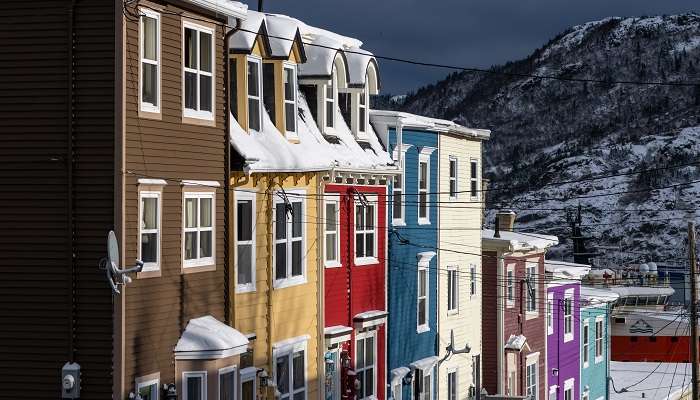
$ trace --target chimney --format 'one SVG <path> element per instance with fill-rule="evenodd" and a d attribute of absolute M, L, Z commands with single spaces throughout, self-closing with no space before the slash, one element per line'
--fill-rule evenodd
<path fill-rule="evenodd" d="M 498 211 L 496 215 L 496 224 L 498 225 L 498 229 L 502 231 L 509 231 L 507 232 L 513 231 L 516 216 L 515 212 L 511 211 Z"/>
<path fill-rule="evenodd" d="M 498 214 L 495 216 L 494 233 L 493 237 L 496 238 L 500 238 L 500 229 L 499 218 Z"/>

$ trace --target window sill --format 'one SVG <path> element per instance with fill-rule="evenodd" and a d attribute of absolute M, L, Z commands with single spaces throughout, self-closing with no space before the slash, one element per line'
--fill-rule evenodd
<path fill-rule="evenodd" d="M 449 310 L 447 311 L 447 315 L 448 317 L 453 316 L 459 316 L 459 310 L 457 309 L 452 309 L 454 310 Z"/>
<path fill-rule="evenodd" d="M 154 108 L 144 107 L 143 105 L 139 108 L 138 117 L 144 119 L 158 120 L 162 120 L 162 114 L 160 110 Z"/>
<path fill-rule="evenodd" d="M 209 117 L 204 117 L 183 113 L 182 123 L 185 124 L 214 127 L 217 125 L 213 116 Z"/>
<path fill-rule="evenodd" d="M 515 306 L 515 302 L 510 300 L 506 300 L 506 306 L 507 308 L 511 308 Z"/>
<path fill-rule="evenodd" d="M 565 334 L 563 342 L 565 343 L 569 343 L 569 342 L 573 341 L 574 337 L 573 334 L 569 336 L 568 336 Z"/>
<path fill-rule="evenodd" d="M 551 330 L 548 329 L 547 334 L 548 336 L 553 334 L 554 333 L 553 329 Z"/>
<path fill-rule="evenodd" d="M 417 223 L 419 224 L 417 225 L 430 225 L 431 223 L 429 219 L 419 218 Z"/>
<path fill-rule="evenodd" d="M 583 369 L 585 369 L 589 367 L 589 363 L 588 362 L 584 362 L 586 363 L 583 363 Z"/>
<path fill-rule="evenodd" d="M 325 268 L 341 268 L 342 266 L 343 265 L 339 262 L 337 261 L 333 261 L 331 262 L 326 262 L 324 265 Z"/>
<path fill-rule="evenodd" d="M 158 267 L 152 267 L 147 269 L 144 265 L 144 269 L 136 274 L 136 279 L 145 279 L 152 278 L 161 277 L 161 269 Z"/>
<path fill-rule="evenodd" d="M 281 289 L 300 285 L 308 283 L 305 276 L 298 277 L 282 279 L 275 280 L 273 283 L 273 289 Z"/>
<path fill-rule="evenodd" d="M 534 311 L 526 311 L 525 316 L 527 321 L 528 320 L 535 319 L 539 317 L 539 316 L 538 312 Z"/>
<path fill-rule="evenodd" d="M 603 357 L 596 357 L 595 360 L 595 364 L 598 364 L 602 362 L 603 361 Z"/>
<path fill-rule="evenodd" d="M 361 258 L 356 258 L 354 261 L 354 265 L 357 266 L 363 266 L 367 265 L 378 264 L 379 260 L 375 257 L 365 257 Z"/>
<path fill-rule="evenodd" d="M 185 264 L 182 269 L 182 274 L 186 274 L 211 271 L 216 271 L 216 265 L 212 262 L 210 263 L 195 264 L 189 265 Z"/>
<path fill-rule="evenodd" d="M 392 225 L 395 226 L 399 226 L 403 227 L 407 225 L 406 224 L 404 220 L 392 220 Z"/>
<path fill-rule="evenodd" d="M 235 292 L 239 294 L 255 292 L 256 291 L 256 287 L 252 284 L 247 284 L 245 285 L 236 285 L 236 287 Z"/>
<path fill-rule="evenodd" d="M 423 333 L 428 332 L 430 331 L 430 327 L 427 325 L 422 325 L 417 327 L 417 333 L 419 334 Z"/>

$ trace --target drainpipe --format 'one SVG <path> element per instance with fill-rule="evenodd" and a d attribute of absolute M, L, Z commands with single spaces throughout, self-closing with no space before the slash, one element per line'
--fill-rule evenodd
<path fill-rule="evenodd" d="M 316 224 L 317 244 L 317 274 L 318 284 L 317 301 L 318 325 L 317 323 L 318 337 L 317 351 L 318 355 L 317 360 L 319 392 L 324 388 L 325 376 L 325 329 L 325 306 L 324 302 L 325 294 L 325 275 L 323 251 L 324 247 L 324 239 L 322 228 L 322 223 Z M 316 216 L 322 216 L 324 222 L 326 217 L 323 196 L 325 190 L 321 172 L 315 175 L 317 180 L 316 185 Z"/>
<path fill-rule="evenodd" d="M 75 354 L 76 296 L 76 281 L 75 258 L 76 251 L 75 247 L 74 226 L 73 185 L 73 173 L 74 151 L 73 145 L 74 137 L 74 120 L 75 116 L 74 97 L 75 78 L 74 73 L 74 52 L 75 44 L 74 17 L 76 0 L 72 0 L 68 10 L 68 48 L 67 83 L 68 88 L 67 93 L 67 145 L 65 161 L 67 170 L 67 201 L 66 205 L 67 225 L 67 229 L 66 233 L 68 242 L 66 257 L 69 268 L 68 280 L 69 294 L 69 341 L 68 358 L 72 364 L 75 360 Z"/>
<path fill-rule="evenodd" d="M 527 290 L 525 283 L 525 280 L 520 280 L 520 292 L 519 296 L 520 300 L 520 313 L 518 318 L 519 334 L 523 335 L 525 313 L 524 306 L 524 290 Z M 526 384 L 525 377 L 524 358 L 521 351 L 518 355 L 519 363 L 518 368 L 519 372 L 520 390 L 519 392 L 523 395 L 525 394 L 525 390 Z"/>
<path fill-rule="evenodd" d="M 273 335 L 272 324 L 273 320 L 272 315 L 273 310 L 272 306 L 273 288 L 274 281 L 273 264 L 274 240 L 273 232 L 274 220 L 273 222 L 274 192 L 272 189 L 274 185 L 274 175 L 266 175 L 268 184 L 267 203 L 266 211 L 267 217 L 267 235 L 268 239 L 267 272 L 268 283 L 267 294 L 267 329 L 268 363 L 268 375 L 272 376 L 274 362 L 273 357 L 273 348 L 272 339 Z M 265 388 L 266 392 L 269 393 L 269 388 Z"/>

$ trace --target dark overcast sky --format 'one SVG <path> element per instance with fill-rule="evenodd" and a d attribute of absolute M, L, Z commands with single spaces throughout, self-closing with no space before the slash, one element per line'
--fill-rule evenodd
<path fill-rule="evenodd" d="M 286 14 L 302 20 L 309 24 L 362 40 L 366 49 L 376 54 L 463 66 L 485 67 L 524 57 L 561 31 L 571 26 L 610 16 L 634 16 L 681 13 L 700 9 L 700 0 L 422 0 L 264 0 L 265 11 Z M 379 60 L 383 93 L 400 94 L 444 77 L 449 71 Z M 257 9 L 257 0 L 243 0 L 252 9 Z"/>

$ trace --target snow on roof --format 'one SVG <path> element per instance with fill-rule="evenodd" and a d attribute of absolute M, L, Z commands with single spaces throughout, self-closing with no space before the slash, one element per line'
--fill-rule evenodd
<path fill-rule="evenodd" d="M 490 243 L 502 246 L 510 246 L 510 251 L 531 250 L 543 250 L 559 243 L 557 237 L 548 235 L 529 233 L 521 233 L 509 231 L 500 231 L 500 238 L 494 238 L 494 230 L 490 229 L 482 229 L 482 241 L 485 243 Z"/>
<path fill-rule="evenodd" d="M 682 398 L 682 394 L 690 390 L 692 367 L 690 363 L 664 363 L 660 365 L 656 362 L 627 362 L 611 361 L 610 366 L 610 373 L 615 389 L 610 391 L 610 400 L 628 400 L 644 398 L 662 400 L 674 400 Z M 618 393 L 623 388 L 628 390 L 622 393 Z"/>
<path fill-rule="evenodd" d="M 236 31 L 229 37 L 229 46 L 231 50 L 250 52 L 254 46 L 258 33 L 265 22 L 264 14 L 253 11 L 248 11 L 246 19 L 241 21 Z"/>
<path fill-rule="evenodd" d="M 674 294 L 675 290 L 670 287 L 652 287 L 632 286 L 627 287 L 611 287 L 608 289 L 617 294 L 621 297 L 638 296 L 670 296 Z"/>
<path fill-rule="evenodd" d="M 431 356 L 416 361 L 410 364 L 411 368 L 419 370 L 423 370 L 423 371 L 431 369 L 437 363 L 439 359 L 439 357 L 435 356 Z"/>
<path fill-rule="evenodd" d="M 582 301 L 588 301 L 591 305 L 609 302 L 613 302 L 620 298 L 618 294 L 607 289 L 603 289 L 586 286 L 581 286 L 580 291 L 580 296 Z"/>
<path fill-rule="evenodd" d="M 231 17 L 245 19 L 248 11 L 248 6 L 240 2 L 229 0 L 185 0 L 190 3 L 204 8 L 213 11 L 218 14 L 222 14 Z"/>
<path fill-rule="evenodd" d="M 266 14 L 265 16 L 267 29 L 269 36 L 269 43 L 272 57 L 288 57 L 290 54 L 295 40 L 299 32 L 299 25 L 297 20 L 287 16 L 275 14 Z"/>
<path fill-rule="evenodd" d="M 176 359 L 187 359 L 224 358 L 232 355 L 244 353 L 246 351 L 249 341 L 246 336 L 233 328 L 219 321 L 212 316 L 208 315 L 202 317 L 191 319 L 188 323 L 175 348 L 175 353 Z"/>
<path fill-rule="evenodd" d="M 504 344 L 504 349 L 521 351 L 526 344 L 527 340 L 525 336 L 523 335 L 510 335 L 510 336 L 505 345 Z"/>
<path fill-rule="evenodd" d="M 590 265 L 574 263 L 556 260 L 545 260 L 544 264 L 546 272 L 553 273 L 553 276 L 557 278 L 579 280 L 584 276 L 588 274 L 591 268 Z"/>

